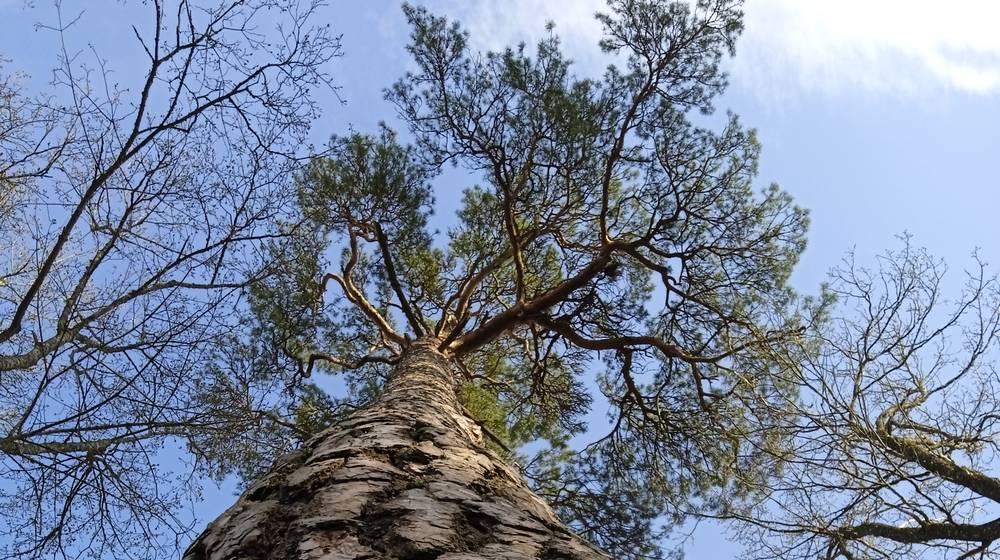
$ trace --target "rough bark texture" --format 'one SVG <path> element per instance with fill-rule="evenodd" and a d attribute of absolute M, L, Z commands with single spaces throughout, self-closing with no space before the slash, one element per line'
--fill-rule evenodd
<path fill-rule="evenodd" d="M 410 560 L 536 559 L 555 560 L 608 559 L 606 555 L 570 532 L 555 516 L 549 507 L 528 488 L 520 474 L 485 448 L 479 426 L 459 411 L 448 361 L 429 341 L 415 341 L 377 402 L 320 434 L 299 450 L 279 460 L 270 474 L 250 487 L 235 505 L 213 522 L 185 553 L 184 560 L 286 559 L 319 560 L 403 559 Z"/>

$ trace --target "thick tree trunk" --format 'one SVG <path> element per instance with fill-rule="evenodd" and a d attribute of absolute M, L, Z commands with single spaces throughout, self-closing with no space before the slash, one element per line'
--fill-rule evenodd
<path fill-rule="evenodd" d="M 459 410 L 453 386 L 453 374 L 446 357 L 436 351 L 431 341 L 416 341 L 398 366 L 380 398 L 371 406 L 356 413 L 309 441 L 302 449 L 279 460 L 271 473 L 248 489 L 237 503 L 213 522 L 185 553 L 184 560 L 287 559 L 317 560 L 406 559 L 470 560 L 475 559 L 515 560 L 524 558 L 581 560 L 608 559 L 606 555 L 570 532 L 554 515 L 550 508 L 528 488 L 520 474 L 484 448 L 480 428 Z"/>

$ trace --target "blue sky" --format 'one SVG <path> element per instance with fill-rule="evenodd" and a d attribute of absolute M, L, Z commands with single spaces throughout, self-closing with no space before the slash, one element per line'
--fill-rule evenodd
<path fill-rule="evenodd" d="M 1000 210 L 1000 35 L 992 28 L 1000 18 L 1000 3 L 968 0 L 944 3 L 921 0 L 751 0 L 747 5 L 746 31 L 730 64 L 732 86 L 716 107 L 738 113 L 745 124 L 756 128 L 764 148 L 759 178 L 760 188 L 776 181 L 812 212 L 809 247 L 792 280 L 801 291 L 814 291 L 832 265 L 854 246 L 862 260 L 897 244 L 895 236 L 906 231 L 958 271 L 969 263 L 969 254 L 979 246 L 986 261 L 999 262 Z M 380 93 L 410 66 L 405 47 L 407 33 L 398 2 L 389 0 L 333 2 L 323 13 L 334 30 L 343 34 L 344 55 L 329 67 L 345 102 L 323 93 L 324 115 L 313 130 L 316 143 L 350 128 L 371 132 L 379 121 L 395 122 L 395 114 Z M 522 40 L 531 42 L 543 33 L 546 20 L 553 20 L 580 75 L 595 75 L 607 62 L 595 47 L 601 30 L 591 16 L 604 5 L 601 0 L 431 0 L 426 6 L 464 22 L 477 48 L 496 48 Z M 32 89 L 43 90 L 55 61 L 52 33 L 32 27 L 35 22 L 52 23 L 52 5 L 44 1 L 0 0 L 0 54 L 6 70 L 26 71 Z M 132 76 L 137 50 L 127 22 L 137 11 L 106 0 L 66 1 L 67 10 L 86 12 L 71 37 L 77 50 L 93 44 L 125 84 Z M 439 225 L 446 226 L 458 201 L 459 189 L 475 181 L 451 170 L 437 181 Z M 688 550 L 690 558 L 729 558 L 739 549 L 721 541 L 715 527 L 703 527 Z M 206 502 L 197 509 L 209 519 L 231 503 L 231 488 L 206 492 Z"/>
<path fill-rule="evenodd" d="M 753 0 L 747 8 L 746 31 L 730 64 L 731 88 L 717 104 L 719 112 L 731 109 L 757 130 L 764 148 L 759 179 L 761 187 L 776 181 L 812 212 L 811 244 L 794 280 L 804 290 L 816 285 L 849 247 L 864 255 L 892 246 L 896 235 L 909 230 L 917 241 L 960 268 L 974 248 L 981 245 L 986 259 L 998 254 L 991 242 L 1000 230 L 994 217 L 999 199 L 995 169 L 1000 136 L 1000 39 L 988 26 L 1000 16 L 1000 6 L 983 2 L 901 2 L 896 0 L 820 2 L 785 0 Z M 380 98 L 380 91 L 408 66 L 402 17 L 391 2 L 350 5 L 338 15 L 343 25 L 345 57 L 336 63 L 347 105 L 327 115 L 333 133 L 348 123 L 364 131 L 394 114 Z M 434 0 L 428 6 L 463 21 L 479 48 L 495 48 L 540 36 L 546 19 L 554 20 L 567 50 L 578 63 L 578 73 L 594 75 L 607 62 L 595 47 L 601 31 L 591 15 L 602 7 L 602 0 L 484 0 L 478 1 Z"/>

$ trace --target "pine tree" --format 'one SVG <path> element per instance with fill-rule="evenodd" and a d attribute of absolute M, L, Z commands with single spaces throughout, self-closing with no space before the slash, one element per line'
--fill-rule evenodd
<path fill-rule="evenodd" d="M 328 157 L 314 161 L 299 180 L 301 217 L 293 240 L 271 247 L 286 263 L 283 273 L 255 287 L 251 299 L 261 322 L 255 344 L 280 347 L 299 380 L 321 370 L 346 377 L 351 392 L 329 427 L 280 460 L 188 549 L 187 559 L 278 558 L 662 558 L 661 535 L 689 511 L 731 509 L 776 470 L 782 406 L 794 393 L 775 358 L 803 332 L 786 279 L 804 246 L 807 215 L 775 186 L 757 192 L 753 185 L 760 150 L 754 134 L 730 114 L 718 132 L 695 125 L 727 83 L 720 66 L 743 27 L 739 1 L 703 0 L 697 3 L 611 0 L 601 48 L 625 66 L 611 66 L 597 79 L 577 78 L 552 30 L 531 55 L 524 45 L 486 54 L 474 53 L 459 25 L 406 5 L 416 68 L 388 91 L 414 141 L 405 147 L 391 130 L 333 138 Z M 442 236 L 429 231 L 433 176 L 449 162 L 470 171 L 482 183 L 464 190 L 457 225 Z M 610 431 L 582 450 L 572 450 L 568 440 L 584 430 L 583 415 L 594 406 L 610 408 Z M 507 450 L 538 439 L 549 443 L 519 466 Z M 330 246 L 342 248 L 338 270 L 328 273 L 324 256 Z M 606 403 L 591 404 L 590 387 L 598 387 Z"/>

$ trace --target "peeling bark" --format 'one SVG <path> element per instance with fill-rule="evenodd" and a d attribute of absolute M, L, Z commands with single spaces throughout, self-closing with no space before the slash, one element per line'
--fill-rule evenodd
<path fill-rule="evenodd" d="M 183 560 L 289 559 L 304 560 L 472 560 L 476 559 L 603 560 L 609 557 L 567 529 L 540 498 L 531 492 L 521 475 L 484 447 L 480 428 L 459 410 L 448 360 L 435 349 L 436 340 L 421 340 L 413 343 L 378 400 L 371 406 L 356 413 L 307 442 L 303 448 L 278 460 L 271 473 L 254 484 L 187 549 Z"/>

